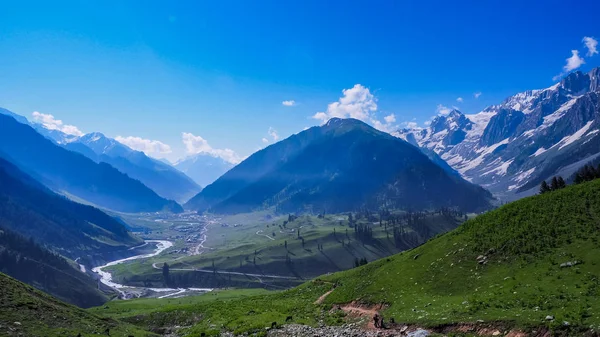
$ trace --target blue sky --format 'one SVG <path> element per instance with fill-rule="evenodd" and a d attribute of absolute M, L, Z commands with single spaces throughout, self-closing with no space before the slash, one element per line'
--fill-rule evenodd
<path fill-rule="evenodd" d="M 262 147 L 322 121 L 311 117 L 322 111 L 328 116 L 358 109 L 369 123 L 382 123 L 381 129 L 415 121 L 421 125 L 436 113 L 437 106 L 456 106 L 466 113 L 474 113 L 519 91 L 552 86 L 554 77 L 562 73 L 573 49 L 580 52 L 572 66 L 584 71 L 600 65 L 600 55 L 587 55 L 583 37 L 600 37 L 600 25 L 593 14 L 600 12 L 599 1 L 327 1 L 300 1 L 55 1 L 13 1 L 0 4 L 0 106 L 31 118 L 34 111 L 56 118 L 85 132 L 99 131 L 149 151 L 151 155 L 175 160 L 191 152 L 208 151 L 235 161 Z M 292 107 L 281 103 L 294 100 Z"/>

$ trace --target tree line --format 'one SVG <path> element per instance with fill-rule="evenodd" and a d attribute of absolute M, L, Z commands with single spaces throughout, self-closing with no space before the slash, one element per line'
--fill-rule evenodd
<path fill-rule="evenodd" d="M 572 178 L 573 184 L 578 184 L 600 178 L 600 164 L 596 167 L 589 163 L 580 168 L 573 174 Z M 555 176 L 550 180 L 549 184 L 546 180 L 542 181 L 540 185 L 539 194 L 542 194 L 558 190 L 566 187 L 567 185 L 564 179 L 560 176 Z"/>

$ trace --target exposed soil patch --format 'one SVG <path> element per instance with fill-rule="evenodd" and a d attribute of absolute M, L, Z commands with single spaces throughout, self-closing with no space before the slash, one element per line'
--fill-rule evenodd
<path fill-rule="evenodd" d="M 319 297 L 314 303 L 315 304 L 320 304 L 324 301 L 326 297 L 334 291 L 334 289 L 331 289 Z"/>

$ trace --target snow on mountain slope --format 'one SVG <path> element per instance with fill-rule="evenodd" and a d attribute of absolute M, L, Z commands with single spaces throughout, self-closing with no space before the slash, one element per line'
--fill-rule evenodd
<path fill-rule="evenodd" d="M 399 130 L 397 136 L 423 148 L 430 149 L 434 151 L 465 178 L 487 188 L 498 195 L 512 198 L 538 184 L 543 179 L 547 179 L 569 165 L 600 153 L 600 68 L 595 68 L 588 73 L 576 72 L 569 74 L 558 83 L 546 89 L 526 91 L 507 98 L 500 104 L 491 106 L 476 114 L 464 114 L 454 109 L 449 115 L 435 117 L 428 128 L 405 129 Z"/>

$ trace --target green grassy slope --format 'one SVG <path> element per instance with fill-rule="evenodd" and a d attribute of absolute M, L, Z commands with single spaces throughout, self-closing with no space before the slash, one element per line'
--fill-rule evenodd
<path fill-rule="evenodd" d="M 64 303 L 0 272 L 0 336 L 75 336 L 79 333 L 83 336 L 91 336 L 104 333 L 108 327 L 112 336 L 152 336 L 152 334 L 141 330 L 135 326 L 122 323 L 110 318 L 104 318 L 86 311 Z"/>
<path fill-rule="evenodd" d="M 324 277 L 325 282 L 313 281 L 293 289 L 275 294 L 209 302 L 196 306 L 192 314 L 203 317 L 187 332 L 192 335 L 224 329 L 241 332 L 263 329 L 273 321 L 281 322 L 288 315 L 292 315 L 295 322 L 314 324 L 322 319 L 329 323 L 339 322 L 340 312 L 331 309 L 333 304 L 341 304 L 355 301 L 365 304 L 385 304 L 384 316 L 400 322 L 431 326 L 480 321 L 495 322 L 526 329 L 544 325 L 555 330 L 566 330 L 566 335 L 581 335 L 582 331 L 600 328 L 600 255 L 600 180 L 517 201 L 469 221 L 450 233 L 438 237 L 415 249 L 353 269 Z M 330 282 L 338 282 L 337 286 L 321 305 L 313 303 L 319 296 L 333 288 Z M 546 316 L 553 316 L 555 320 L 546 320 Z"/>
<path fill-rule="evenodd" d="M 350 271 L 336 274 L 328 279 L 342 283 L 327 299 L 324 303 L 342 303 L 354 300 L 370 303 L 389 303 L 386 314 L 400 321 L 428 324 L 443 324 L 453 322 L 474 322 L 478 320 L 496 320 L 509 321 L 520 326 L 547 324 L 556 327 L 568 322 L 570 326 L 587 327 L 600 325 L 600 303 L 597 299 L 600 289 L 600 180 L 542 195 L 520 200 L 467 222 L 456 230 L 408 252 Z M 575 266 L 561 268 L 561 263 L 576 262 Z M 556 318 L 551 322 L 544 321 L 547 314 Z"/>

